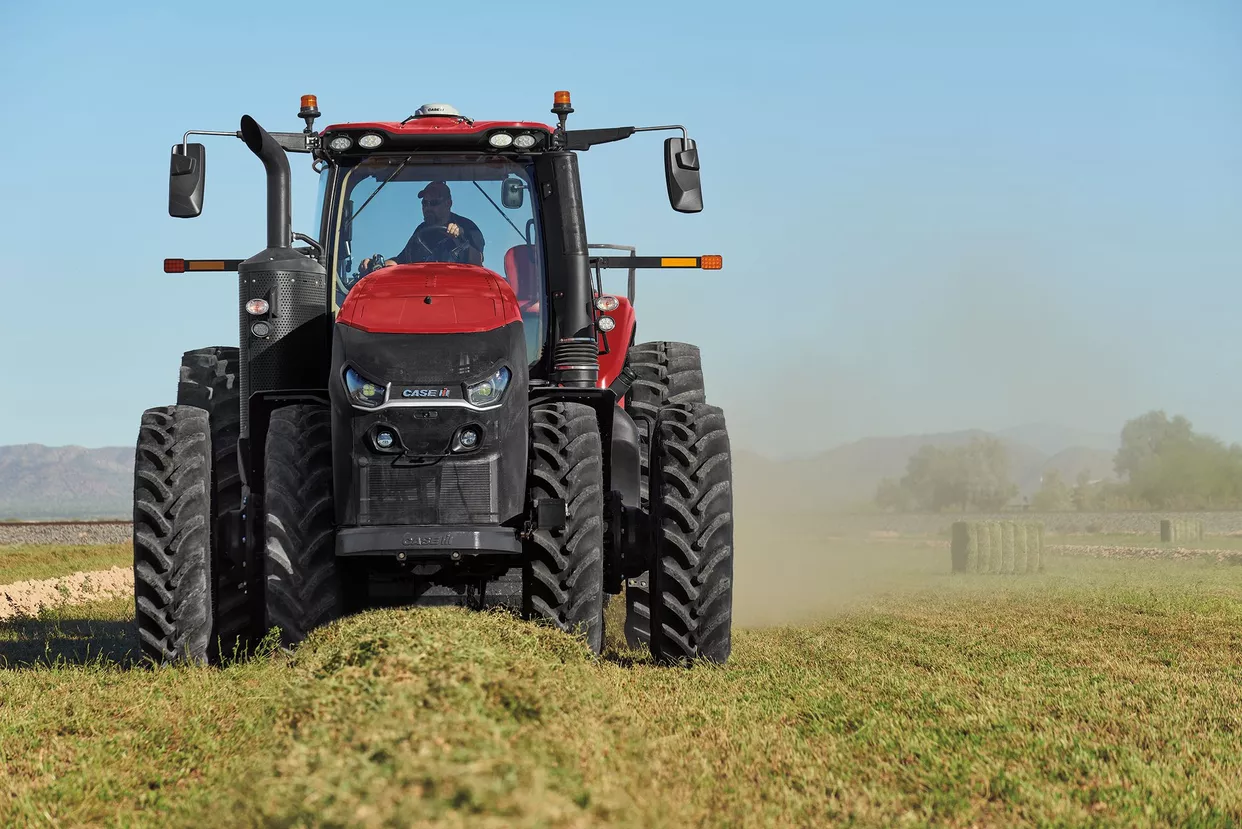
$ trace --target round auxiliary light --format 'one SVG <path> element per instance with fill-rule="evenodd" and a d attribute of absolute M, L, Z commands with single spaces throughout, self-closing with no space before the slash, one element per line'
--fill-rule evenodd
<path fill-rule="evenodd" d="M 619 301 L 616 296 L 608 295 L 602 295 L 596 299 L 595 304 L 596 308 L 603 312 L 610 312 L 616 310 L 619 306 Z"/>
<path fill-rule="evenodd" d="M 480 437 L 479 431 L 473 427 L 469 427 L 461 432 L 459 440 L 461 446 L 468 449 L 477 445 Z"/>
<path fill-rule="evenodd" d="M 512 135 L 502 132 L 492 134 L 489 138 L 489 144 L 494 147 L 499 148 L 506 147 L 513 143 L 514 140 Z"/>
<path fill-rule="evenodd" d="M 245 306 L 246 311 L 250 314 L 254 316 L 265 314 L 269 311 L 270 306 L 267 300 L 260 298 L 256 298 L 248 301 Z"/>
<path fill-rule="evenodd" d="M 352 140 L 347 136 L 342 135 L 334 138 L 328 144 L 329 148 L 336 151 L 343 151 L 349 149 L 352 145 Z"/>
<path fill-rule="evenodd" d="M 268 323 L 262 320 L 254 322 L 251 328 L 251 333 L 256 337 L 261 338 L 265 338 L 269 336 L 271 332 L 271 325 Z"/>
<path fill-rule="evenodd" d="M 384 449 L 390 448 L 394 442 L 394 437 L 392 433 L 387 431 L 381 431 L 376 435 L 375 440 L 377 447 Z"/>
<path fill-rule="evenodd" d="M 366 149 L 373 149 L 379 146 L 383 142 L 383 138 L 380 135 L 371 133 L 362 136 L 358 142 L 359 146 Z"/>
<path fill-rule="evenodd" d="M 597 325 L 600 330 L 606 332 L 613 330 L 616 326 L 616 322 L 613 318 L 606 316 L 602 316 L 598 321 Z"/>
<path fill-rule="evenodd" d="M 536 136 L 529 134 L 524 134 L 516 137 L 513 142 L 516 147 L 523 149 L 532 147 L 536 142 Z"/>

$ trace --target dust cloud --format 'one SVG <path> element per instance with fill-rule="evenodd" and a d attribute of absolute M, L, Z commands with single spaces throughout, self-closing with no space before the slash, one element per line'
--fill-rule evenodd
<path fill-rule="evenodd" d="M 1175 384 L 1164 384 L 1160 399 L 1153 398 L 1152 365 L 1159 365 L 1159 346 L 1143 325 L 1119 325 L 1120 305 L 1111 298 L 1087 294 L 1075 283 L 1091 266 L 1066 252 L 1054 256 L 1030 241 L 975 239 L 962 250 L 928 250 L 900 262 L 901 273 L 888 263 L 862 266 L 848 281 L 865 283 L 866 289 L 844 287 L 819 302 L 823 319 L 795 320 L 801 310 L 790 310 L 772 340 L 748 345 L 748 353 L 717 355 L 718 343 L 703 342 L 708 399 L 724 407 L 735 446 L 775 459 L 807 458 L 838 445 L 866 438 L 980 429 L 999 430 L 1041 421 L 1088 432 L 1118 433 L 1125 421 L 1154 406 L 1179 408 L 1185 395 Z"/>
<path fill-rule="evenodd" d="M 800 512 L 786 512 L 743 499 L 735 500 L 733 625 L 744 628 L 808 623 L 857 608 L 887 592 L 942 585 L 949 576 L 949 551 L 937 540 L 892 542 L 884 534 L 851 532 L 832 520 L 832 516 Z"/>

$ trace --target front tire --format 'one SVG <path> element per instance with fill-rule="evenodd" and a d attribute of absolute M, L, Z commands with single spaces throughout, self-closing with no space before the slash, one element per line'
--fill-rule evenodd
<path fill-rule="evenodd" d="M 266 626 L 279 628 L 282 646 L 290 648 L 301 642 L 312 630 L 344 615 L 345 590 L 335 557 L 335 520 L 332 481 L 331 425 L 329 408 L 318 405 L 290 405 L 272 412 L 265 447 L 264 508 L 265 542 L 264 554 Z"/>
<path fill-rule="evenodd" d="M 141 652 L 159 666 L 182 662 L 206 663 L 212 660 L 213 607 L 212 603 L 211 436 L 207 411 L 191 406 L 166 406 L 146 410 L 142 416 L 135 457 L 133 523 L 135 616 Z"/>
<path fill-rule="evenodd" d="M 660 662 L 678 662 L 697 659 L 725 663 L 731 651 L 733 572 L 733 525 L 731 451 L 724 415 L 719 407 L 699 403 L 661 408 L 653 433 L 651 499 L 656 538 L 655 560 L 652 569 L 652 655 Z"/>
<path fill-rule="evenodd" d="M 557 530 L 535 529 L 527 542 L 523 609 L 527 618 L 545 619 L 561 630 L 583 635 L 590 650 L 598 655 L 603 647 L 603 564 L 604 520 L 602 444 L 595 409 L 577 402 L 540 403 L 531 407 L 531 453 L 528 493 L 531 502 L 543 499 L 563 499 L 569 509 L 565 527 Z"/>

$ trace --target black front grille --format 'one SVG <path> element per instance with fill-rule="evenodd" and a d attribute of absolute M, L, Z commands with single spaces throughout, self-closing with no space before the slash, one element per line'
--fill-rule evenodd
<path fill-rule="evenodd" d="M 445 460 L 430 466 L 393 466 L 386 459 L 374 460 L 363 470 L 359 515 L 360 524 L 367 525 L 404 524 L 427 525 L 493 523 L 499 522 L 496 483 L 495 457 L 475 460 Z"/>

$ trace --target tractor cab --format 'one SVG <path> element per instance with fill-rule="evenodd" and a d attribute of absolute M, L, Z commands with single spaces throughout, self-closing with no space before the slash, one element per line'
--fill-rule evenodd
<path fill-rule="evenodd" d="M 544 300 L 547 278 L 543 238 L 543 224 L 537 201 L 526 194 L 537 190 L 535 165 L 530 161 L 478 154 L 424 155 L 408 152 L 380 153 L 349 160 L 323 172 L 327 202 L 324 209 L 325 265 L 332 280 L 332 314 L 337 316 L 355 286 L 366 277 L 379 282 L 404 274 L 422 274 L 435 279 L 458 280 L 471 271 L 467 268 L 446 268 L 442 265 L 474 266 L 503 277 L 520 309 L 529 363 L 538 364 L 545 350 L 548 323 Z"/>

